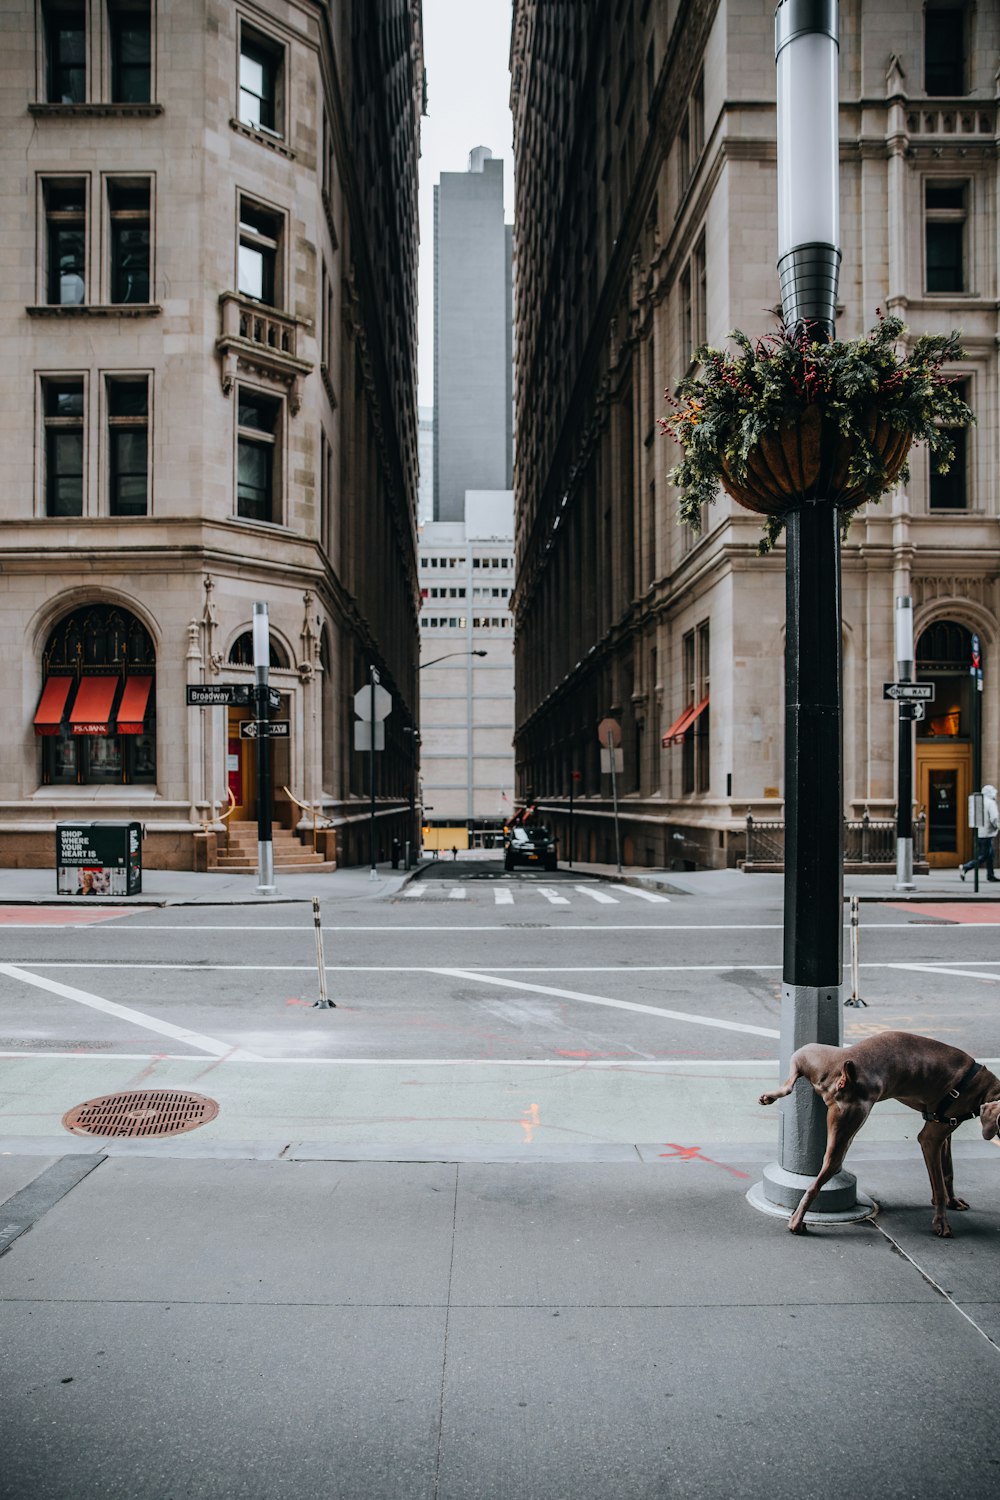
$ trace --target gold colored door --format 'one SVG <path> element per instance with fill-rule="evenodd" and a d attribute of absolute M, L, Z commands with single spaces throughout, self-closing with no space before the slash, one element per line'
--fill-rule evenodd
<path fill-rule="evenodd" d="M 970 744 L 918 742 L 916 752 L 916 779 L 918 802 L 926 815 L 925 840 L 926 857 L 931 868 L 952 868 L 971 857 L 975 832 L 968 828 L 968 798 L 972 790 L 972 758 Z"/>

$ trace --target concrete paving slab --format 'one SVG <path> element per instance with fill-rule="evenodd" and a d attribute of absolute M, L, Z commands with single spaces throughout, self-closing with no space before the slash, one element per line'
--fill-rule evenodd
<path fill-rule="evenodd" d="M 961 1304 L 970 1301 L 1000 1305 L 1000 1291 L 996 1271 L 1000 1247 L 1000 1152 L 994 1152 L 995 1161 L 962 1157 L 956 1160 L 955 1188 L 959 1196 L 971 1204 L 969 1211 L 948 1211 L 953 1236 L 946 1240 L 933 1235 L 929 1185 L 921 1160 L 910 1165 L 894 1161 L 866 1163 L 863 1174 L 865 1187 L 880 1204 L 879 1224 L 930 1277 Z"/>
<path fill-rule="evenodd" d="M 823 1230 L 823 1246 L 788 1234 L 783 1223 L 755 1213 L 743 1200 L 751 1176 L 720 1171 L 716 1163 L 677 1159 L 659 1170 L 648 1167 L 464 1167 L 460 1169 L 452 1292 L 453 1305 L 652 1306 L 754 1304 L 771 1305 L 933 1301 L 934 1291 L 911 1273 L 870 1225 Z"/>
<path fill-rule="evenodd" d="M 721 1500 L 828 1500 L 831 1494 L 923 1499 L 993 1492 L 998 1471 L 994 1393 L 997 1352 L 941 1302 L 911 1306 L 828 1306 L 822 1305 L 779 1310 L 749 1306 L 671 1308 L 541 1307 L 453 1309 L 449 1321 L 439 1500 L 483 1500 L 527 1496 L 535 1500 L 607 1500 L 610 1494 L 636 1500 Z M 941 1399 L 949 1384 L 962 1390 L 957 1401 Z"/>
<path fill-rule="evenodd" d="M 57 1160 L 58 1153 L 46 1153 L 43 1157 L 22 1155 L 12 1156 L 0 1149 L 0 1204 L 5 1203 Z"/>
<path fill-rule="evenodd" d="M 8 1302 L 0 1311 L 0 1339 L 4 1352 L 4 1402 L 0 1423 L 2 1500 L 86 1500 L 99 1495 L 165 1500 L 384 1500 L 433 1496 L 445 1322 L 444 1309 L 188 1305 L 182 1302 L 130 1305 L 113 1300 L 94 1302 Z"/>
<path fill-rule="evenodd" d="M 228 1162 L 109 1158 L 18 1241 L 0 1262 L 0 1295 L 10 1298 L 39 1295 L 60 1299 L 237 1302 L 439 1304 L 446 1302 L 454 1207 L 455 1167 L 269 1162 Z"/>

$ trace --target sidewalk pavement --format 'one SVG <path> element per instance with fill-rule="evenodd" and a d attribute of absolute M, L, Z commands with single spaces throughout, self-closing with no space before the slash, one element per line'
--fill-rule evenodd
<path fill-rule="evenodd" d="M 256 1500 L 776 1500 L 825 1500 L 832 1494 L 947 1500 L 996 1493 L 999 1462 L 995 1410 L 1000 1333 L 996 1267 L 1000 1238 L 1000 1186 L 995 1155 L 983 1142 L 956 1148 L 957 1184 L 974 1209 L 954 1216 L 954 1240 L 932 1237 L 925 1172 L 917 1148 L 857 1147 L 851 1163 L 882 1209 L 875 1222 L 790 1237 L 783 1221 L 756 1213 L 744 1200 L 764 1153 L 685 1152 L 666 1144 L 645 1159 L 483 1160 L 200 1160 L 175 1156 L 169 1142 L 143 1143 L 144 1153 L 36 1158 L 0 1156 L 0 1226 L 25 1227 L 0 1259 L 0 1343 L 5 1380 L 0 1415 L 0 1500 L 175 1500 L 217 1496 Z"/>
<path fill-rule="evenodd" d="M 436 863 L 427 859 L 408 872 L 387 862 L 377 866 L 375 880 L 368 865 L 317 873 L 275 872 L 276 895 L 259 894 L 256 874 L 144 869 L 141 895 L 109 897 L 57 896 L 55 870 L 0 868 L 0 904 L 161 906 L 269 904 L 310 901 L 315 894 L 323 901 L 392 898 L 411 880 L 432 869 L 436 878 L 463 879 L 464 852 L 462 861 Z M 625 866 L 620 875 L 614 865 L 574 862 L 572 868 L 561 862 L 560 872 L 646 887 L 667 894 L 740 902 L 781 902 L 783 883 L 782 874 L 746 874 L 736 869 L 677 872 L 645 867 Z M 915 877 L 913 892 L 896 892 L 894 874 L 880 874 L 844 877 L 845 898 L 857 894 L 861 901 L 981 901 L 1000 902 L 1000 893 L 991 893 L 983 876 L 977 896 L 970 876 L 962 883 L 955 869 L 946 869 Z M 492 851 L 471 851 L 478 863 L 499 857 Z"/>

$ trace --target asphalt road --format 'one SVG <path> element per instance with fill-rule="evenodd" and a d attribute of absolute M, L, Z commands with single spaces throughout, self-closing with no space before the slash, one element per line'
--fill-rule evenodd
<path fill-rule="evenodd" d="M 0 1134 L 48 1134 L 76 1099 L 147 1080 L 180 1087 L 210 1068 L 215 1089 L 225 1064 L 244 1110 L 227 1110 L 232 1138 L 345 1133 L 354 1141 L 435 1138 L 478 1141 L 514 1126 L 513 1140 L 544 1138 L 546 1119 L 569 1140 L 623 1140 L 656 1138 L 659 1106 L 641 1069 L 682 1069 L 676 1109 L 689 1117 L 696 1071 L 701 1068 L 700 1135 L 744 1141 L 755 1136 L 755 1119 L 716 1123 L 705 1069 L 747 1109 L 777 1068 L 782 914 L 773 896 L 712 903 L 559 872 L 504 872 L 500 863 L 442 859 L 391 900 L 327 903 L 322 914 L 330 1011 L 315 1008 L 318 987 L 313 927 L 309 905 L 73 909 L 0 908 L 0 1063 L 13 1084 L 0 1103 Z M 868 1008 L 844 1010 L 846 1040 L 893 1027 L 939 1036 L 983 1058 L 999 1057 L 1000 926 L 993 910 L 955 904 L 946 919 L 912 904 L 866 904 L 861 937 L 861 992 Z M 503 1094 L 522 1091 L 523 1068 L 550 1069 L 568 1099 L 567 1073 L 575 1074 L 572 1111 L 539 1099 L 541 1083 L 510 1111 L 498 1100 L 457 1103 L 458 1084 L 476 1091 L 487 1077 Z M 299 1074 L 325 1064 L 339 1069 L 336 1102 L 312 1100 L 300 1119 L 294 1106 L 320 1084 Z"/>

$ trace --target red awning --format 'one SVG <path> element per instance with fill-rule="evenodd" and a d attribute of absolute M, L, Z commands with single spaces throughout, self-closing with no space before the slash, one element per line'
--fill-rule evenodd
<path fill-rule="evenodd" d="M 73 676 L 50 676 L 45 683 L 34 719 L 35 734 L 42 736 L 53 736 L 58 733 L 68 697 L 74 682 Z"/>
<path fill-rule="evenodd" d="M 667 747 L 672 744 L 682 743 L 685 734 L 708 706 L 710 700 L 708 694 L 700 703 L 689 707 L 679 716 L 662 737 L 661 745 Z"/>
<path fill-rule="evenodd" d="M 152 675 L 136 675 L 127 678 L 117 713 L 117 729 L 121 734 L 139 734 L 143 732 L 146 708 L 153 681 Z"/>
<path fill-rule="evenodd" d="M 70 716 L 70 724 L 74 735 L 108 735 L 111 731 L 111 710 L 118 684 L 118 676 L 85 676 L 81 679 Z"/>

